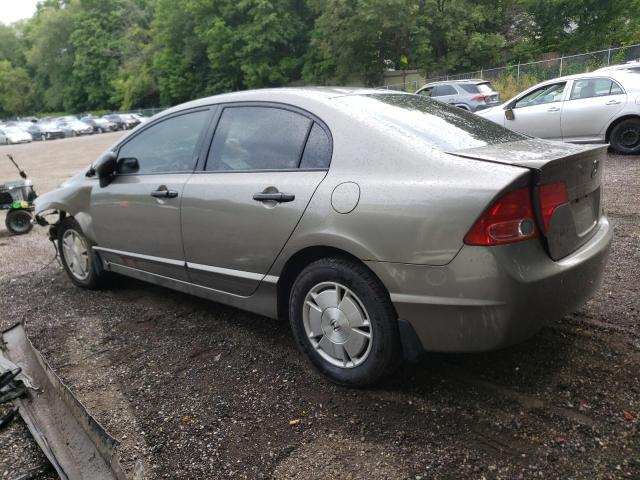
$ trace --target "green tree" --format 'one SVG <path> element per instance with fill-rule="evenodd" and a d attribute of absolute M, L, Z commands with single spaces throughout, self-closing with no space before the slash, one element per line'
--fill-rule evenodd
<path fill-rule="evenodd" d="M 379 85 L 384 68 L 416 67 L 431 56 L 431 47 L 429 43 L 429 28 L 426 18 L 426 2 L 422 0 L 330 0 L 313 2 L 314 11 L 318 14 L 304 70 L 305 79 L 313 81 L 345 83 L 351 80 L 362 79 L 369 85 Z"/>
<path fill-rule="evenodd" d="M 15 67 L 7 60 L 0 60 L 0 116 L 4 116 L 23 115 L 32 111 L 35 87 L 33 82 L 24 68 L 20 67 Z"/>
<path fill-rule="evenodd" d="M 36 106 L 37 110 L 58 111 L 72 106 L 75 94 L 72 78 L 74 59 L 74 54 L 70 39 L 73 29 L 73 13 L 71 7 L 64 8 L 61 2 L 48 2 L 40 4 L 35 15 L 25 27 L 26 42 L 29 48 L 26 52 L 27 64 L 36 84 Z"/>
<path fill-rule="evenodd" d="M 122 60 L 117 74 L 112 83 L 113 89 L 112 102 L 125 111 L 137 107 L 151 107 L 159 105 L 159 91 L 158 80 L 153 61 L 154 50 L 151 24 L 153 17 L 155 3 L 147 0 L 143 0 L 135 3 L 131 2 L 127 16 L 129 22 L 123 35 L 121 45 L 121 54 Z"/>
<path fill-rule="evenodd" d="M 604 48 L 613 45 L 636 43 L 640 37 L 640 0 L 519 0 L 520 4 L 532 19 L 533 27 L 529 38 L 533 39 L 532 46 L 538 54 L 553 51 L 564 53 L 576 53 Z"/>
<path fill-rule="evenodd" d="M 160 92 L 160 100 L 162 104 L 173 104 L 193 98 L 206 90 L 211 68 L 208 62 L 206 44 L 195 34 L 196 20 L 189 10 L 191 0 L 157 0 L 155 17 L 153 22 L 154 66 L 158 76 L 158 84 Z"/>

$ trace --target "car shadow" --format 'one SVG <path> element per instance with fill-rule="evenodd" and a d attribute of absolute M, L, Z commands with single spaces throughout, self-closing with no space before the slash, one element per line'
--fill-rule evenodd
<path fill-rule="evenodd" d="M 434 384 L 449 380 L 483 390 L 513 396 L 512 391 L 532 395 L 559 382 L 560 372 L 574 348 L 575 335 L 557 334 L 556 325 L 566 329 L 562 319 L 545 327 L 528 341 L 493 352 L 465 354 L 459 353 L 426 353 L 415 363 L 404 362 L 392 377 L 375 386 L 376 390 L 391 392 L 403 392 L 415 395 L 427 395 Z M 190 320 L 189 315 L 183 316 L 181 321 L 205 322 L 202 326 L 206 327 L 210 317 L 223 318 L 229 328 L 239 328 L 241 336 L 252 339 L 257 344 L 274 344 L 279 350 L 287 352 L 290 361 L 298 362 L 309 369 L 295 345 L 288 322 L 264 317 L 211 301 L 125 277 L 119 277 L 112 287 L 115 295 L 126 300 L 137 298 L 155 299 L 162 302 L 172 299 L 171 304 L 177 306 L 189 305 L 189 311 L 199 313 Z"/>

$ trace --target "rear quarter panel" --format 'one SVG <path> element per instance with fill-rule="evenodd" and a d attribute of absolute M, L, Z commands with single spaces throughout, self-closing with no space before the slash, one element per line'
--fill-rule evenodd
<path fill-rule="evenodd" d="M 451 261 L 462 247 L 464 235 L 490 202 L 507 186 L 528 176 L 529 169 L 455 157 L 428 147 L 424 143 L 392 131 L 383 126 L 354 120 L 349 114 L 314 112 L 327 123 L 333 135 L 334 147 L 332 161 L 328 175 L 318 188 L 301 220 L 270 272 L 277 275 L 287 259 L 296 252 L 311 246 L 328 246 L 342 249 L 364 260 L 433 265 L 444 265 Z M 353 182 L 359 185 L 359 200 L 355 209 L 346 214 L 338 213 L 332 206 L 332 195 L 335 188 L 344 182 Z"/>

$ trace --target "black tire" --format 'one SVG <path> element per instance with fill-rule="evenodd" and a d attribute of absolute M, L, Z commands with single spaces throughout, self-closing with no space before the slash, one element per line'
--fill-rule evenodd
<path fill-rule="evenodd" d="M 29 233 L 33 227 L 32 221 L 33 219 L 32 213 L 27 210 L 19 210 L 11 210 L 6 214 L 5 224 L 8 231 L 15 235 L 20 235 Z"/>
<path fill-rule="evenodd" d="M 76 220 L 72 217 L 68 217 L 61 221 L 57 229 L 59 254 L 64 268 L 71 281 L 78 287 L 89 289 L 94 289 L 102 287 L 107 279 L 107 272 L 103 271 L 101 260 L 91 247 L 91 243 L 85 236 Z M 87 254 L 86 256 L 88 264 L 86 277 L 80 276 L 73 272 L 69 265 L 68 259 L 65 256 L 65 248 L 63 248 L 63 243 L 66 232 L 72 230 L 84 241 L 87 248 Z"/>
<path fill-rule="evenodd" d="M 291 289 L 289 303 L 289 317 L 292 329 L 298 348 L 318 371 L 332 381 L 344 386 L 361 387 L 376 383 L 393 372 L 397 367 L 402 357 L 397 317 L 386 289 L 372 272 L 359 262 L 345 258 L 326 258 L 311 263 L 298 275 Z M 361 363 L 349 368 L 335 365 L 322 356 L 314 346 L 304 326 L 304 311 L 307 294 L 323 282 L 335 282 L 345 287 L 356 296 L 366 311 L 370 324 L 370 345 Z M 326 309 L 321 318 L 325 318 Z"/>
<path fill-rule="evenodd" d="M 610 136 L 610 143 L 611 149 L 617 153 L 628 155 L 640 154 L 640 119 L 635 119 L 634 118 L 624 120 L 613 127 Z"/>

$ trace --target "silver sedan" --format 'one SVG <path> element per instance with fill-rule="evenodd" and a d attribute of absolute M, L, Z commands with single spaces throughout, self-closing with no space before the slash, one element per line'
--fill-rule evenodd
<path fill-rule="evenodd" d="M 72 282 L 83 288 L 101 287 L 111 274 L 126 275 L 275 318 L 288 318 L 299 349 L 321 373 L 343 385 L 368 385 L 391 373 L 402 358 L 415 358 L 423 351 L 472 352 L 500 348 L 528 338 L 549 321 L 572 311 L 588 299 L 600 283 L 613 233 L 601 206 L 602 161 L 606 149 L 530 139 L 466 112 L 417 95 L 366 90 L 318 88 L 247 91 L 207 98 L 181 105 L 155 116 L 114 145 L 90 167 L 35 202 L 39 221 L 48 210 L 60 213 L 49 234 L 58 241 L 63 265 Z"/>
<path fill-rule="evenodd" d="M 614 151 L 625 154 L 640 154 L 640 73 L 627 70 L 609 70 L 562 77 L 538 84 L 499 106 L 478 112 L 479 115 L 514 131 L 535 137 L 579 143 L 610 143 Z"/>

